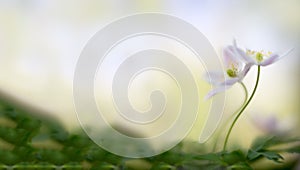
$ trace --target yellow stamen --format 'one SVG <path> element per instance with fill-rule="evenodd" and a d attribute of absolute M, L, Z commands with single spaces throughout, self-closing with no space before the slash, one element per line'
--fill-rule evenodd
<path fill-rule="evenodd" d="M 266 55 L 269 56 L 272 54 L 271 50 L 270 52 L 269 50 Z"/>
<path fill-rule="evenodd" d="M 237 76 L 235 71 L 231 69 L 228 69 L 227 71 L 227 75 L 230 77 L 236 77 Z"/>
<path fill-rule="evenodd" d="M 257 51 L 250 50 L 246 50 L 246 54 L 250 57 L 255 57 L 255 58 L 258 62 L 262 62 L 263 61 L 265 57 L 271 57 L 269 56 L 273 53 L 271 51 L 265 52 L 263 50 Z"/>
<path fill-rule="evenodd" d="M 257 52 L 255 58 L 256 56 L 256 60 L 259 62 L 261 62 L 263 60 L 263 56 L 264 56 L 262 52 Z"/>
<path fill-rule="evenodd" d="M 238 71 L 236 67 L 235 68 L 234 64 L 231 64 L 231 69 L 229 69 L 226 71 L 228 76 L 231 77 L 237 77 L 238 73 Z"/>

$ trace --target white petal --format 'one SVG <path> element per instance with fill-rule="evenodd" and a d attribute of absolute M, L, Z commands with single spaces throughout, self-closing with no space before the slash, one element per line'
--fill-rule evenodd
<path fill-rule="evenodd" d="M 255 64 L 255 60 L 251 57 L 246 55 L 245 51 L 239 48 L 238 48 L 235 38 L 233 41 L 233 46 L 235 47 L 234 49 L 237 56 L 238 54 L 240 61 L 241 59 L 244 63 L 249 64 Z"/>
<path fill-rule="evenodd" d="M 286 51 L 286 52 L 281 55 L 281 57 L 287 56 L 289 54 L 295 49 L 293 48 L 290 49 Z"/>
<path fill-rule="evenodd" d="M 224 82 L 223 81 L 221 85 L 224 86 L 231 86 L 239 81 L 241 79 L 238 77 L 234 77 L 236 78 L 227 78 Z"/>
<path fill-rule="evenodd" d="M 255 65 L 257 63 L 255 59 L 252 57 L 248 55 L 243 51 L 242 52 L 239 48 L 237 51 L 238 51 L 238 54 L 239 52 L 242 59 L 246 64 L 250 64 Z"/>
<path fill-rule="evenodd" d="M 209 93 L 205 96 L 205 100 L 207 100 L 219 93 L 223 92 L 232 86 L 219 86 L 215 88 L 208 92 Z"/>
<path fill-rule="evenodd" d="M 223 81 L 224 83 L 225 77 L 225 76 L 223 72 L 215 71 L 210 71 L 212 72 L 208 72 L 204 75 L 204 79 L 209 83 L 215 86 L 216 86 L 222 83 Z"/>
<path fill-rule="evenodd" d="M 228 78 L 223 82 L 220 84 L 215 88 L 210 91 L 209 92 L 205 97 L 206 100 L 221 92 L 222 92 L 230 88 L 231 87 L 240 80 L 237 76 L 236 78 Z"/>
<path fill-rule="evenodd" d="M 264 60 L 264 61 L 259 64 L 262 66 L 266 66 L 271 64 L 279 60 L 285 56 L 286 56 L 295 48 L 293 48 L 289 50 L 282 55 L 274 54 L 273 54 L 268 58 Z"/>
<path fill-rule="evenodd" d="M 272 55 L 266 59 L 264 60 L 260 63 L 259 64 L 259 65 L 264 66 L 270 65 L 271 64 L 279 60 L 280 58 L 280 56 L 278 54 L 274 54 Z"/>
<path fill-rule="evenodd" d="M 254 65 L 257 64 L 256 60 L 250 56 L 246 55 L 245 51 L 237 47 L 236 41 L 234 39 L 233 44 L 233 46 L 227 46 L 227 47 L 223 49 L 223 54 L 224 62 L 226 67 L 229 68 L 231 67 L 231 64 L 235 64 L 234 65 L 238 70 L 242 70 L 245 64 L 247 65 L 248 64 Z"/>
<path fill-rule="evenodd" d="M 242 64 L 241 61 L 241 60 L 238 55 L 234 46 L 227 46 L 227 47 L 223 49 L 223 55 L 224 63 L 226 68 L 230 68 L 231 66 L 231 64 L 235 64 L 236 67 L 238 67 Z"/>
<path fill-rule="evenodd" d="M 226 68 L 230 68 L 233 66 L 230 64 L 234 64 L 234 66 L 238 69 L 239 69 L 244 66 L 243 60 L 240 55 L 241 52 L 242 54 L 242 50 L 230 45 L 223 49 L 223 53 L 224 63 Z"/>
<path fill-rule="evenodd" d="M 239 74 L 238 76 L 241 81 L 246 75 L 250 69 L 253 65 L 254 64 L 246 64 L 243 69 Z"/>

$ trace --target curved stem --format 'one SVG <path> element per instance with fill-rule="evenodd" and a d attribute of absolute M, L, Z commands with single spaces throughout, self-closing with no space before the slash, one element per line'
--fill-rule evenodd
<path fill-rule="evenodd" d="M 213 151 L 215 151 L 217 146 L 218 140 L 220 136 L 221 132 L 223 132 L 222 129 L 223 129 L 227 126 L 230 121 L 242 108 L 246 103 L 248 99 L 248 91 L 244 83 L 242 82 L 238 83 L 241 85 L 245 93 L 245 97 L 242 105 L 233 113 L 223 125 L 224 126 L 221 126 L 219 131 L 218 132 L 216 136 L 217 136 L 215 140 L 215 142 L 213 146 Z"/>
<path fill-rule="evenodd" d="M 256 83 L 252 93 L 248 101 L 247 102 L 242 108 L 235 118 L 233 122 L 230 127 L 225 139 L 223 147 L 223 150 L 227 149 L 226 148 L 229 137 L 234 126 L 238 119 L 249 104 L 253 97 L 257 89 L 258 84 L 260 76 L 260 67 L 258 64 L 258 69 Z"/>
<path fill-rule="evenodd" d="M 245 93 L 245 98 L 242 106 L 245 105 L 248 99 L 248 91 L 244 83 L 242 82 L 240 82 L 240 84 L 243 88 Z M 240 109 L 241 109 L 241 108 L 240 107 Z"/>

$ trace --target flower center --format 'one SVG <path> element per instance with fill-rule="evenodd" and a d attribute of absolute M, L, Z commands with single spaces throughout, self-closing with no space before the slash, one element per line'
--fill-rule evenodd
<path fill-rule="evenodd" d="M 269 51 L 267 52 L 262 51 L 264 50 L 259 51 L 247 50 L 246 53 L 248 56 L 255 58 L 258 62 L 262 62 L 266 57 L 271 57 L 269 56 L 273 53 Z"/>
<path fill-rule="evenodd" d="M 235 71 L 231 69 L 228 69 L 227 71 L 227 75 L 230 77 L 236 77 L 237 75 Z"/>
<path fill-rule="evenodd" d="M 261 52 L 257 52 L 255 58 L 256 56 L 256 60 L 259 62 L 261 62 L 263 59 L 263 54 Z"/>
<path fill-rule="evenodd" d="M 227 71 L 226 72 L 228 76 L 234 78 L 232 77 L 237 77 L 238 75 L 238 71 L 236 67 L 232 64 L 231 68 L 227 69 Z"/>

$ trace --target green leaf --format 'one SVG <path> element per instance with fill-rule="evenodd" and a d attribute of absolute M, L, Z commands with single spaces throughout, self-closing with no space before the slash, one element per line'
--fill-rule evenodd
<path fill-rule="evenodd" d="M 87 161 L 91 162 L 99 160 L 103 160 L 107 154 L 107 152 L 101 148 L 97 146 L 98 147 L 93 147 L 89 148 L 89 149 L 86 154 L 85 156 Z"/>
<path fill-rule="evenodd" d="M 8 142 L 13 144 L 20 145 L 26 144 L 27 141 L 30 134 L 28 133 L 31 133 L 23 129 L 16 129 L 12 128 L 0 127 L 0 138 L 1 138 Z"/>
<path fill-rule="evenodd" d="M 253 170 L 253 168 L 248 164 L 244 162 L 240 162 L 240 163 L 235 164 L 229 167 L 231 168 L 228 169 L 235 170 Z"/>
<path fill-rule="evenodd" d="M 275 152 L 266 150 L 258 151 L 249 150 L 247 157 L 250 161 L 257 159 L 261 157 L 264 157 L 270 160 L 272 160 L 279 163 L 284 159 L 281 155 Z"/>
<path fill-rule="evenodd" d="M 154 164 L 151 169 L 152 170 L 171 170 L 175 169 L 175 167 L 166 163 L 162 162 L 161 162 L 157 164 Z"/>
<path fill-rule="evenodd" d="M 222 160 L 228 164 L 230 165 L 235 164 L 239 162 L 243 162 L 246 161 L 246 157 L 245 156 L 240 150 L 235 150 L 237 151 L 233 151 L 228 153 L 223 153 L 222 156 Z"/>
<path fill-rule="evenodd" d="M 2 163 L 8 165 L 13 165 L 19 162 L 20 160 L 19 156 L 9 151 L 1 150 L 0 151 L 0 163 Z"/>
<path fill-rule="evenodd" d="M 296 153 L 300 154 L 300 145 L 298 145 L 284 150 L 283 151 L 290 153 Z"/>
<path fill-rule="evenodd" d="M 39 130 L 39 129 L 41 125 L 41 121 L 39 120 L 38 120 L 31 118 L 26 117 L 26 118 L 21 119 L 18 123 L 17 128 L 29 130 L 27 131 L 35 131 Z"/>
<path fill-rule="evenodd" d="M 22 161 L 33 161 L 35 157 L 33 153 L 34 151 L 34 149 L 32 147 L 28 146 L 18 146 L 14 148 L 11 152 L 15 154 L 16 155 L 18 155 L 18 157 L 22 158 Z"/>
<path fill-rule="evenodd" d="M 259 137 L 261 138 L 257 138 L 253 143 L 247 154 L 247 158 L 251 161 L 261 158 L 266 158 L 273 161 L 277 162 L 281 162 L 281 160 L 285 159 L 278 153 L 282 152 L 299 153 L 300 153 L 300 146 L 298 145 L 291 148 L 279 150 L 273 150 L 269 148 L 276 146 L 277 145 L 287 144 L 299 141 L 299 138 L 293 138 L 289 139 L 274 137 Z"/>
<path fill-rule="evenodd" d="M 91 169 L 89 170 L 113 170 L 118 169 L 115 165 L 104 162 L 103 162 L 101 163 L 100 163 L 93 165 Z"/>
<path fill-rule="evenodd" d="M 272 160 L 279 163 L 282 162 L 279 160 L 284 160 L 284 158 L 279 154 L 275 152 L 269 151 L 265 151 L 267 152 L 261 152 L 261 155 L 265 157 L 270 160 Z"/>
<path fill-rule="evenodd" d="M 251 149 L 256 151 L 264 149 L 267 149 L 273 146 L 278 145 L 291 143 L 296 142 L 300 142 L 300 138 L 291 138 L 287 139 L 285 138 L 281 138 L 273 136 L 274 137 L 260 137 L 256 139 L 253 143 L 251 147 Z"/>
<path fill-rule="evenodd" d="M 251 149 L 249 149 L 247 156 L 247 157 L 250 161 L 253 160 L 254 160 L 260 157 L 261 156 L 260 153 Z"/>
<path fill-rule="evenodd" d="M 61 152 L 56 150 L 51 150 L 47 149 L 49 150 L 39 150 L 41 151 L 37 152 L 36 157 L 40 160 L 46 162 L 52 163 L 56 165 L 63 165 L 63 164 L 68 162 L 68 158 Z"/>
<path fill-rule="evenodd" d="M 69 135 L 70 134 L 63 129 L 53 129 L 51 133 L 51 137 L 55 140 L 57 140 L 59 142 L 63 142 L 68 139 Z"/>
<path fill-rule="evenodd" d="M 253 143 L 251 146 L 251 150 L 256 151 L 258 151 L 266 148 L 267 147 L 272 145 L 273 144 L 277 143 L 277 140 L 276 142 L 275 137 L 259 137 L 261 138 L 257 138 Z"/>
<path fill-rule="evenodd" d="M 220 153 L 207 153 L 209 154 L 199 155 L 198 155 L 193 158 L 200 160 L 206 160 L 216 162 L 221 162 L 219 163 L 223 162 L 221 158 L 221 157 Z"/>
<path fill-rule="evenodd" d="M 228 166 L 240 163 L 242 163 L 246 162 L 246 157 L 243 152 L 239 150 L 234 150 L 236 151 L 228 152 L 211 153 L 203 155 L 198 155 L 194 157 L 195 159 L 212 162 L 212 164 L 215 164 L 221 166 Z"/>
<path fill-rule="evenodd" d="M 67 147 L 63 148 L 62 152 L 66 155 L 65 156 L 69 158 L 69 161 L 76 162 L 76 161 L 81 162 L 79 161 L 84 161 L 85 157 L 83 150 L 83 148 L 78 148 L 70 146 L 65 146 Z"/>

